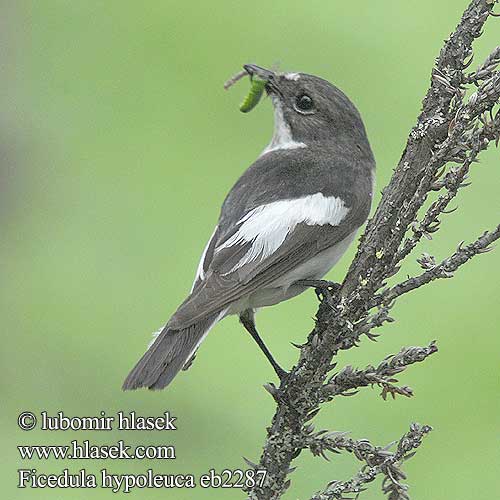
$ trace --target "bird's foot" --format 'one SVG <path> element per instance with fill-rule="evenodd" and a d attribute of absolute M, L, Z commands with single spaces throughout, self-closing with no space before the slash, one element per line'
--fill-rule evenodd
<path fill-rule="evenodd" d="M 303 279 L 295 282 L 294 284 L 297 285 L 309 287 L 313 287 L 319 289 L 331 289 L 336 292 L 341 286 L 340 284 L 332 281 L 316 279 Z"/>
<path fill-rule="evenodd" d="M 276 364 L 276 366 L 273 366 L 274 370 L 280 381 L 282 383 L 288 378 L 289 374 L 290 373 L 286 371 Z"/>
<path fill-rule="evenodd" d="M 333 301 L 332 299 L 337 293 L 341 287 L 341 284 L 335 282 L 324 280 L 306 279 L 301 280 L 297 280 L 294 284 L 308 287 L 313 287 L 317 296 L 319 301 L 322 302 L 325 300 L 332 305 Z"/>

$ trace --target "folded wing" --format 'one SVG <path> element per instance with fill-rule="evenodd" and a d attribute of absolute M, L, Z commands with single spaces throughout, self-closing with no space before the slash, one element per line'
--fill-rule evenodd
<path fill-rule="evenodd" d="M 369 207 L 366 203 L 356 201 L 349 206 L 339 197 L 316 193 L 289 200 L 279 200 L 252 208 L 231 226 L 217 228 L 202 258 L 192 293 L 173 316 L 169 323 L 172 328 L 184 328 L 206 316 L 226 308 L 232 303 L 259 289 L 270 286 L 283 275 L 312 258 L 324 250 L 343 240 L 364 222 Z"/>

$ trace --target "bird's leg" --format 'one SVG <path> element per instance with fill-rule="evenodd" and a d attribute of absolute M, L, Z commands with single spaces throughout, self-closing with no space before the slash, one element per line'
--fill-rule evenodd
<path fill-rule="evenodd" d="M 266 357 L 272 366 L 280 380 L 282 380 L 287 377 L 288 373 L 280 367 L 280 366 L 275 360 L 263 341 L 260 336 L 256 328 L 254 319 L 254 315 L 252 310 L 247 310 L 240 314 L 240 322 L 244 327 L 250 334 Z"/>
<path fill-rule="evenodd" d="M 335 296 L 339 290 L 341 286 L 340 284 L 331 281 L 314 279 L 305 279 L 294 282 L 295 285 L 310 287 L 314 288 L 318 299 L 321 303 L 325 298 L 329 304 L 333 306 L 332 296 Z"/>

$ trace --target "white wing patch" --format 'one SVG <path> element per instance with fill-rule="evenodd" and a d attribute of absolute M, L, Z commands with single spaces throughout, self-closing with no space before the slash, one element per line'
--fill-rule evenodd
<path fill-rule="evenodd" d="M 214 230 L 205 247 L 198 265 L 195 278 L 192 285 L 191 292 L 193 291 L 195 285 L 198 280 L 198 279 L 203 280 L 205 276 L 204 265 L 204 263 L 207 251 L 210 244 L 217 230 L 218 226 L 216 226 Z"/>
<path fill-rule="evenodd" d="M 277 98 L 273 98 L 274 112 L 274 131 L 272 139 L 269 145 L 263 151 L 260 156 L 272 151 L 278 150 L 303 148 L 308 147 L 304 143 L 295 141 L 293 140 L 290 126 L 288 124 L 284 118 L 281 103 Z"/>
<path fill-rule="evenodd" d="M 252 261 L 265 259 L 276 251 L 300 222 L 309 225 L 323 225 L 328 224 L 332 226 L 338 226 L 349 211 L 342 199 L 335 197 L 325 197 L 321 192 L 316 194 L 290 200 L 281 200 L 257 207 L 249 212 L 237 223 L 242 225 L 235 234 L 221 245 L 217 247 L 216 251 L 236 245 L 251 242 L 252 244 L 248 252 L 229 272 L 231 272 Z"/>
<path fill-rule="evenodd" d="M 283 75 L 285 79 L 289 80 L 290 81 L 295 81 L 299 80 L 300 76 L 300 73 L 290 72 L 292 73 L 287 73 Z"/>

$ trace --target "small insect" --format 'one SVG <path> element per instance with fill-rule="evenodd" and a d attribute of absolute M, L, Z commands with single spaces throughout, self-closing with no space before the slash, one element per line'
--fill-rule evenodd
<path fill-rule="evenodd" d="M 251 86 L 250 90 L 240 106 L 240 111 L 246 113 L 250 111 L 257 105 L 260 100 L 262 96 L 267 82 L 254 76 L 251 80 Z"/>
<path fill-rule="evenodd" d="M 261 79 L 256 76 L 251 76 L 251 87 L 247 95 L 243 101 L 240 106 L 240 111 L 246 113 L 250 111 L 257 105 L 261 98 L 263 94 L 267 81 Z M 248 74 L 245 70 L 237 74 L 226 82 L 224 85 L 224 89 L 227 90 L 238 81 Z"/>

